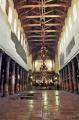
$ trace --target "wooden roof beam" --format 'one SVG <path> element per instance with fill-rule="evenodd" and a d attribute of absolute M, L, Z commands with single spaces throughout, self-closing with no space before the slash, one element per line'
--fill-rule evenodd
<path fill-rule="evenodd" d="M 62 15 L 43 15 L 44 18 L 64 18 L 66 16 Z M 21 20 L 28 19 L 28 18 L 31 19 L 35 18 L 33 19 L 38 18 L 42 18 L 42 16 L 40 15 L 36 15 L 38 16 L 23 16 L 21 19 Z"/>
<path fill-rule="evenodd" d="M 15 6 L 19 6 L 23 4 L 21 3 L 26 3 L 27 5 L 27 0 L 20 0 L 17 2 L 15 2 Z M 33 0 L 31 0 L 33 4 L 34 3 L 39 3 L 39 1 Z"/>
<path fill-rule="evenodd" d="M 50 13 L 54 11 L 54 10 L 54 9 L 47 12 L 44 13 L 45 15 Z"/>
<path fill-rule="evenodd" d="M 18 2 L 15 0 L 14 1 L 14 3 L 18 5 L 20 5 L 25 2 L 27 1 L 25 0 L 19 0 Z M 16 2 L 15 3 L 15 1 L 16 1 Z"/>
<path fill-rule="evenodd" d="M 45 32 L 54 32 L 58 33 L 62 31 L 60 30 L 45 30 Z M 43 32 L 40 30 L 29 30 L 31 31 L 26 31 L 26 33 L 30 33 L 34 32 L 38 33 L 36 32 Z"/>
<path fill-rule="evenodd" d="M 46 3 L 44 4 L 54 1 L 52 0 L 48 0 L 44 2 Z"/>
<path fill-rule="evenodd" d="M 39 35 L 33 35 L 31 36 L 27 36 L 27 38 L 34 38 L 32 37 L 37 38 L 41 38 L 43 36 Z M 45 35 L 45 39 L 47 37 L 53 37 L 57 38 L 59 36 L 55 35 Z"/>
<path fill-rule="evenodd" d="M 36 3 L 40 3 L 40 1 L 36 0 L 31 0 L 31 2 Z"/>
<path fill-rule="evenodd" d="M 35 8 L 31 8 L 31 9 L 21 13 L 22 12 L 17 11 L 19 12 L 19 16 L 21 17 L 27 14 Z"/>
<path fill-rule="evenodd" d="M 32 42 L 44 42 L 41 40 L 36 40 L 38 39 L 30 40 L 30 39 L 27 41 Z M 46 39 L 45 42 L 56 42 L 56 39 Z"/>
<path fill-rule="evenodd" d="M 70 1 L 68 0 L 63 0 L 65 1 L 61 0 L 63 1 L 60 0 L 59 2 L 63 2 L 68 4 L 71 0 Z M 48 2 L 53 2 L 53 0 L 48 0 L 44 2 L 46 3 L 44 4 L 50 3 Z"/>
<path fill-rule="evenodd" d="M 26 24 L 22 26 L 25 27 L 34 27 L 38 26 L 41 27 L 41 24 Z M 58 23 L 56 24 L 51 23 L 49 24 L 45 24 L 45 26 L 51 26 L 49 27 L 54 26 L 61 26 L 63 25 Z"/>
<path fill-rule="evenodd" d="M 39 42 L 29 42 L 30 45 L 34 44 L 34 46 L 38 46 L 36 45 L 41 46 L 42 46 L 42 40 L 41 42 L 37 43 Z M 43 44 L 48 46 L 49 44 L 50 46 L 54 45 L 55 47 L 56 43 L 57 42 L 46 42 Z"/>
<path fill-rule="evenodd" d="M 18 10 L 28 8 L 41 8 L 41 4 L 37 5 L 17 5 L 16 3 L 16 7 Z M 45 4 L 42 6 L 46 8 L 50 7 L 48 8 L 53 7 L 51 8 L 57 7 L 61 7 L 65 8 L 69 6 L 66 5 L 61 3 L 62 4 Z"/>
<path fill-rule="evenodd" d="M 45 24 L 50 22 L 52 19 L 51 17 L 50 19 L 45 21 Z"/>

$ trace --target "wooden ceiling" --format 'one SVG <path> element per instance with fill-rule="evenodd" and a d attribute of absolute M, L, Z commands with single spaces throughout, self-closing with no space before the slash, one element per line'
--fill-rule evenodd
<path fill-rule="evenodd" d="M 49 55 L 52 59 L 54 57 L 56 46 L 57 48 L 57 43 L 59 39 L 59 37 L 61 33 L 63 25 L 64 25 L 65 19 L 66 18 L 68 9 L 71 4 L 71 0 L 14 0 L 14 4 L 16 9 L 18 13 L 18 15 L 20 19 L 25 32 L 28 42 L 34 57 L 36 58 L 38 54 L 37 54 L 40 50 L 42 43 L 42 38 L 41 34 L 42 28 L 41 23 L 42 17 L 44 20 L 44 24 L 45 40 L 45 46 L 47 47 Z M 42 15 L 42 9 L 44 10 Z"/>

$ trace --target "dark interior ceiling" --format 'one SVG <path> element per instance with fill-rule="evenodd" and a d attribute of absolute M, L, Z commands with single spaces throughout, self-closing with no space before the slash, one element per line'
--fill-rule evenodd
<path fill-rule="evenodd" d="M 18 15 L 21 21 L 21 23 L 24 29 L 29 45 L 30 48 L 34 59 L 37 59 L 42 45 L 42 38 L 41 33 L 42 35 L 41 26 L 41 21 L 43 17 L 44 19 L 44 24 L 45 40 L 44 42 L 46 47 L 48 51 L 48 56 L 53 59 L 54 59 L 55 54 L 57 45 L 59 38 L 60 35 L 62 30 L 63 24 L 64 26 L 65 18 L 66 18 L 68 9 L 71 4 L 71 0 L 14 0 L 14 4 L 16 9 L 18 13 Z M 42 8 L 44 9 L 43 14 L 42 13 Z"/>

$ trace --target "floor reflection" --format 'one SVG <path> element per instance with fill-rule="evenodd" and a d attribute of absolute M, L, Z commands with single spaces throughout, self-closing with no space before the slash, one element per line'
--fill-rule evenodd
<path fill-rule="evenodd" d="M 48 105 L 48 96 L 47 92 L 44 92 L 43 97 L 43 103 L 45 106 Z"/>
<path fill-rule="evenodd" d="M 34 108 L 34 100 L 29 100 L 29 108 L 32 109 Z"/>
<path fill-rule="evenodd" d="M 79 95 L 73 94 L 67 92 L 51 90 L 45 91 L 45 90 L 43 91 L 34 91 L 35 93 L 35 97 L 38 97 L 38 99 L 19 99 L 21 100 L 15 99 L 17 100 L 12 100 L 5 98 L 1 98 L 0 101 L 0 120 L 79 120 Z M 27 94 L 27 91 L 26 92 Z M 39 99 L 40 98 L 42 99 Z"/>
<path fill-rule="evenodd" d="M 58 107 L 59 105 L 59 91 L 55 91 L 55 103 Z"/>

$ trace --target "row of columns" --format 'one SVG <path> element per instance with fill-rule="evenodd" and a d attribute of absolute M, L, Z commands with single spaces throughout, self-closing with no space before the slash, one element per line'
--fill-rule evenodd
<path fill-rule="evenodd" d="M 60 70 L 60 75 L 61 81 L 62 89 L 65 90 L 73 92 L 79 92 L 79 53 L 75 58 L 68 63 L 65 67 Z"/>
<path fill-rule="evenodd" d="M 2 96 L 6 96 L 10 94 L 14 95 L 12 94 L 16 93 L 21 92 L 26 90 L 27 80 L 27 71 L 18 64 L 7 55 L 3 52 L 4 51 L 0 49 L 0 93 Z"/>

